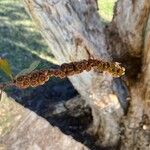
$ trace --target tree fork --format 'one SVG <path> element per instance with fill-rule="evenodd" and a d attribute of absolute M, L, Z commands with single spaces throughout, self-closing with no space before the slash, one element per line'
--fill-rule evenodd
<path fill-rule="evenodd" d="M 90 58 L 99 59 L 110 62 L 112 59 L 107 50 L 109 50 L 110 54 L 117 58 L 124 59 L 127 55 L 135 57 L 142 57 L 141 53 L 144 53 L 143 68 L 149 68 L 150 61 L 149 54 L 149 47 L 148 45 L 149 37 L 145 29 L 148 29 L 149 25 L 149 20 L 150 0 L 139 0 L 135 1 L 129 0 L 119 0 L 117 3 L 112 23 L 108 25 L 108 32 L 114 33 L 115 37 L 107 34 L 104 26 L 102 23 L 97 11 L 96 0 L 80 0 L 82 1 L 66 0 L 24 0 L 25 7 L 44 37 L 52 51 L 53 54 L 60 64 L 77 61 Z M 93 122 L 93 132 L 99 136 L 99 144 L 106 146 L 112 146 L 117 144 L 121 140 L 125 143 L 121 145 L 121 149 L 133 149 L 133 144 L 137 149 L 140 145 L 136 144 L 132 139 L 139 139 L 139 143 L 142 143 L 142 138 L 147 142 L 149 136 L 144 136 L 143 130 L 140 128 L 141 137 L 138 136 L 136 130 L 142 120 L 142 116 L 146 113 L 146 108 L 143 101 L 142 95 L 141 84 L 142 84 L 141 79 L 136 78 L 134 86 L 129 85 L 131 96 L 131 106 L 124 122 L 124 136 L 120 135 L 121 130 L 120 125 L 123 114 L 123 110 L 120 105 L 118 100 L 119 96 L 125 102 L 127 98 L 125 90 L 121 84 L 121 82 L 113 84 L 113 78 L 103 75 L 98 74 L 95 71 L 85 72 L 76 76 L 68 77 L 74 86 L 90 106 L 92 108 Z M 149 99 L 149 84 L 148 86 L 150 74 L 148 70 L 142 74 L 145 87 L 145 99 Z M 148 147 L 146 142 L 141 147 L 147 149 Z M 120 90 L 116 94 L 113 87 Z M 119 36 L 119 41 L 115 39 Z M 122 137 L 125 137 L 126 143 Z M 132 134 L 129 136 L 130 131 Z M 129 72 L 132 72 L 131 68 Z"/>

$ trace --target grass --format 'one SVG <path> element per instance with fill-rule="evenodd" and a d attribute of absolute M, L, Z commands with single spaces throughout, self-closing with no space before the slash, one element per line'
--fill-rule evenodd
<path fill-rule="evenodd" d="M 21 0 L 0 0 L 0 57 L 3 57 L 7 59 L 10 63 L 14 74 L 16 74 L 25 68 L 27 68 L 31 63 L 32 62 L 36 60 L 40 60 L 41 62 L 41 66 L 39 67 L 52 67 L 54 62 L 55 63 L 57 62 L 56 61 L 51 53 L 51 51 L 48 47 L 46 43 L 43 39 L 38 31 L 35 27 L 32 21 L 25 11 L 23 6 Z M 102 18 L 106 21 L 110 21 L 112 17 L 113 9 L 113 5 L 116 0 L 99 0 L 99 12 Z M 7 80 L 8 80 L 2 72 L 0 72 L 0 82 Z"/>
<path fill-rule="evenodd" d="M 106 22 L 112 21 L 111 20 L 113 16 L 113 9 L 114 5 L 117 0 L 98 0 L 99 9 L 99 13 L 102 18 L 102 19 Z"/>
<path fill-rule="evenodd" d="M 25 11 L 23 5 L 22 5 L 20 0 L 0 0 L 0 56 L 6 58 L 10 63 L 14 74 L 16 74 L 25 68 L 27 68 L 31 63 L 32 62 L 36 60 L 40 60 L 41 62 L 41 67 L 51 67 L 51 63 L 55 63 L 56 62 L 50 50 L 38 31 L 35 27 L 33 23 Z M 7 80 L 2 72 L 0 77 L 0 81 Z"/>

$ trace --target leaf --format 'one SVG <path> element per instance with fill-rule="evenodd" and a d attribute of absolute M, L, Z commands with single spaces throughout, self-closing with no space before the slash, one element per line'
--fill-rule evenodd
<path fill-rule="evenodd" d="M 40 63 L 40 61 L 34 61 L 30 66 L 28 70 L 31 72 L 37 68 Z"/>
<path fill-rule="evenodd" d="M 0 89 L 0 102 L 2 98 L 3 91 L 4 90 Z"/>
<path fill-rule="evenodd" d="M 13 77 L 12 73 L 11 68 L 7 60 L 5 59 L 0 58 L 0 69 L 4 71 L 6 75 L 10 77 L 12 80 L 13 78 Z"/>
<path fill-rule="evenodd" d="M 29 68 L 24 69 L 15 76 L 17 77 L 23 75 L 28 74 L 37 68 L 40 63 L 40 61 L 34 61 L 30 66 Z"/>

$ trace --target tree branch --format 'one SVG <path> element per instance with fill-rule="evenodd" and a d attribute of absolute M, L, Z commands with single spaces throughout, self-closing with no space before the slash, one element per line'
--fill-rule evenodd
<path fill-rule="evenodd" d="M 149 108 L 150 106 L 150 16 L 149 14 L 149 18 L 148 20 L 146 29 L 145 34 L 146 32 L 145 36 L 144 49 L 143 65 L 143 71 L 142 69 L 143 74 L 143 78 L 142 82 L 144 80 L 143 84 L 144 94 L 144 99 L 146 103 L 148 106 Z"/>
<path fill-rule="evenodd" d="M 113 21 L 113 23 L 117 28 L 120 37 L 125 44 L 128 45 L 128 50 L 125 51 L 127 51 L 131 54 L 135 56 L 137 56 L 141 55 L 142 51 L 144 45 L 143 44 L 144 39 L 145 29 L 147 25 L 147 21 L 149 16 L 150 10 L 150 1 L 148 0 L 119 0 L 116 5 Z"/>
<path fill-rule="evenodd" d="M 94 58 L 103 60 L 104 61 L 111 61 L 111 58 L 108 53 L 104 28 L 97 11 L 96 2 L 95 0 L 82 0 L 78 1 L 72 0 L 33 0 L 24 0 L 25 6 L 27 10 L 35 22 L 52 51 L 52 52 L 60 64 L 65 63 L 83 60 L 84 59 Z M 89 73 L 84 72 L 79 75 L 74 76 L 69 78 L 74 86 L 92 108 L 94 124 L 94 130 L 99 133 L 105 132 L 102 140 L 104 144 L 108 143 L 113 145 L 118 141 L 119 137 L 119 128 L 118 122 L 119 118 L 123 115 L 122 109 L 119 102 L 117 97 L 114 93 L 112 87 L 112 76 L 103 75 L 92 71 L 88 72 Z M 99 129 L 100 125 L 101 121 L 101 127 L 107 129 L 105 130 Z M 113 124 L 113 127 L 110 125 Z M 99 114 L 103 114 L 102 116 Z"/>

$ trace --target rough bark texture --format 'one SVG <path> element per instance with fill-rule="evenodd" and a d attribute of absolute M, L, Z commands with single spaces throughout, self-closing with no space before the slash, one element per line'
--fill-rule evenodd
<path fill-rule="evenodd" d="M 39 1 L 25 0 L 25 5 L 27 10 L 38 26 L 42 34 L 48 43 L 54 55 L 61 65 L 61 63 L 76 61 L 93 57 L 109 61 L 111 60 L 106 50 L 107 48 L 105 36 L 104 32 L 104 28 L 101 22 L 96 9 L 96 4 L 94 0 L 85 0 L 81 1 L 67 0 L 62 1 L 58 0 Z M 103 145 L 107 145 L 108 143 L 111 145 L 115 144 L 119 139 L 119 130 L 118 121 L 123 113 L 118 100 L 112 89 L 112 76 L 104 76 L 92 71 L 88 73 L 86 72 L 69 78 L 74 86 L 84 98 L 91 107 L 93 114 L 93 122 L 95 133 L 103 135 L 101 138 Z"/>
<path fill-rule="evenodd" d="M 38 115 L 16 103 L 12 98 L 7 97 L 7 95 L 3 93 L 2 100 L 0 106 L 0 117 L 1 115 L 0 122 L 0 149 L 3 150 L 14 150 L 18 149 L 25 150 L 64 150 L 68 149 L 69 150 L 88 150 L 88 148 L 80 143 L 76 141 L 70 136 L 65 135 L 56 127 L 51 126 L 46 120 L 38 116 Z"/>
<path fill-rule="evenodd" d="M 147 24 L 147 22 L 149 14 L 149 0 L 120 0 L 117 2 L 114 19 L 113 20 L 116 25 L 118 32 L 123 42 L 127 44 L 128 46 L 127 52 L 128 50 L 129 52 L 129 53 L 135 56 L 141 55 L 142 50 L 143 46 L 144 37 L 145 27 Z"/>
<path fill-rule="evenodd" d="M 145 29 L 145 33 L 144 48 L 144 53 L 143 64 L 143 68 L 142 73 L 143 71 L 144 88 L 144 99 L 148 107 L 149 106 L 150 108 L 150 14 L 147 22 L 147 25 Z"/>
<path fill-rule="evenodd" d="M 149 29 L 150 25 L 150 0 L 119 0 L 116 4 L 114 11 L 114 16 L 112 22 L 105 27 L 101 22 L 96 9 L 96 1 L 94 0 L 48 0 L 24 0 L 25 7 L 31 16 L 49 45 L 54 55 L 61 65 L 62 63 L 86 59 L 94 57 L 104 60 L 110 61 L 112 60 L 111 55 L 115 61 L 115 59 L 123 62 L 127 69 L 126 77 L 127 77 L 126 81 L 130 91 L 130 106 L 127 115 L 124 119 L 120 119 L 123 115 L 123 110 L 117 98 L 124 103 L 128 96 L 125 85 L 124 89 L 121 80 L 115 81 L 112 84 L 112 77 L 100 74 L 93 71 L 80 74 L 69 78 L 74 86 L 85 99 L 92 109 L 93 119 L 93 127 L 94 131 L 99 137 L 99 144 L 106 146 L 110 146 L 117 145 L 120 141 L 120 149 L 149 149 L 150 128 L 149 127 L 149 114 L 150 86 L 150 43 L 149 45 L 150 37 Z"/>
<path fill-rule="evenodd" d="M 136 0 L 127 0 L 125 1 L 121 0 L 116 3 L 115 14 L 113 20 L 109 27 L 109 30 L 115 28 L 115 35 L 119 36 L 120 43 L 115 45 L 122 45 L 122 49 L 120 49 L 118 55 L 124 62 L 128 69 L 126 76 L 128 77 L 128 84 L 130 91 L 130 98 L 131 96 L 130 106 L 127 114 L 124 118 L 122 122 L 122 128 L 123 132 L 121 140 L 120 149 L 139 149 L 146 150 L 150 149 L 150 118 L 149 120 L 150 114 L 149 102 L 150 98 L 149 94 L 150 88 L 150 67 L 149 69 L 150 61 L 150 51 L 149 47 L 150 40 L 149 36 L 150 18 L 150 1 L 146 0 L 140 1 L 141 0 L 134 1 Z M 114 49 L 118 50 L 116 46 Z"/>

